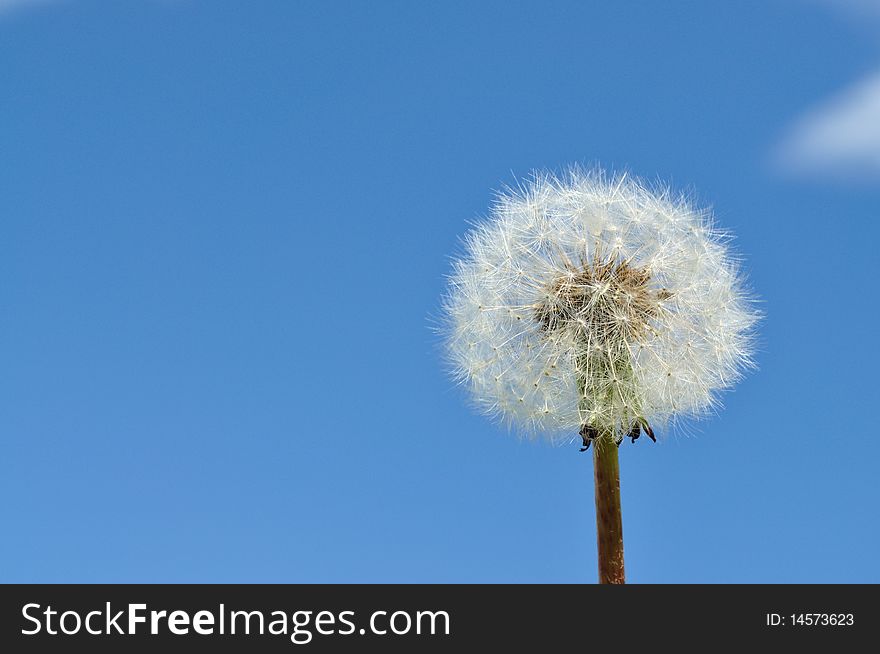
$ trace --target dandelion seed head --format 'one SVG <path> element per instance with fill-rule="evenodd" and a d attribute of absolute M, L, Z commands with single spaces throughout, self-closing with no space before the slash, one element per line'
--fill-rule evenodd
<path fill-rule="evenodd" d="M 621 438 L 642 420 L 661 425 L 677 418 L 702 416 L 717 406 L 719 393 L 735 384 L 752 362 L 753 328 L 757 315 L 723 235 L 712 227 L 709 214 L 666 191 L 656 192 L 629 176 L 609 177 L 600 172 L 573 169 L 563 177 L 543 173 L 498 195 L 489 216 L 465 236 L 464 255 L 455 262 L 444 304 L 446 343 L 454 375 L 468 387 L 479 408 L 525 433 L 542 433 L 552 440 L 588 425 Z"/>

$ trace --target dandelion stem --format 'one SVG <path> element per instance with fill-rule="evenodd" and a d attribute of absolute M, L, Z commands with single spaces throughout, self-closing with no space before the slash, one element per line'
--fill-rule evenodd
<path fill-rule="evenodd" d="M 623 544 L 618 447 L 612 435 L 604 434 L 593 442 L 593 456 L 594 464 L 599 584 L 625 584 Z"/>

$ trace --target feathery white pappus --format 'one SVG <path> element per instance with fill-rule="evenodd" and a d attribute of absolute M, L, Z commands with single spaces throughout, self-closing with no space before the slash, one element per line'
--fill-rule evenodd
<path fill-rule="evenodd" d="M 708 211 L 694 209 L 684 197 L 672 197 L 667 190 L 653 191 L 636 179 L 574 168 L 562 177 L 544 173 L 498 195 L 488 218 L 466 235 L 464 256 L 455 262 L 444 304 L 444 336 L 455 376 L 469 388 L 479 408 L 528 434 L 540 432 L 552 441 L 586 427 L 619 439 L 643 427 L 666 424 L 674 418 L 702 416 L 718 404 L 718 391 L 729 388 L 752 363 L 753 328 L 758 316 L 727 247 L 725 236 L 713 228 Z"/>

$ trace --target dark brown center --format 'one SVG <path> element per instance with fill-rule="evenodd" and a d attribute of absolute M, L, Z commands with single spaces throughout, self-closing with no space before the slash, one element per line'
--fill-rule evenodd
<path fill-rule="evenodd" d="M 646 268 L 632 266 L 629 261 L 621 261 L 611 258 L 571 268 L 552 282 L 547 289 L 545 299 L 535 308 L 535 317 L 543 330 L 549 333 L 562 329 L 573 330 L 584 342 L 605 345 L 620 345 L 644 339 L 652 319 L 659 312 L 659 303 L 672 295 L 668 290 L 652 288 L 650 271 Z"/>

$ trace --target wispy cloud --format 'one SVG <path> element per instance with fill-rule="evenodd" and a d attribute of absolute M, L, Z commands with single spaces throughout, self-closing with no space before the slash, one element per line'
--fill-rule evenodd
<path fill-rule="evenodd" d="M 10 12 L 14 10 L 31 6 L 42 5 L 55 1 L 53 0 L 0 0 L 0 15 Z"/>
<path fill-rule="evenodd" d="M 774 161 L 781 170 L 791 174 L 856 179 L 861 178 L 880 179 L 880 67 L 876 71 L 850 84 L 833 96 L 808 109 L 794 121 L 773 153 Z M 873 25 L 880 35 L 880 0 L 838 0 L 835 6 L 846 10 Z"/>
<path fill-rule="evenodd" d="M 880 16 L 880 0 L 822 0 L 827 4 L 837 7 L 842 7 L 847 10 L 865 15 L 869 15 Z"/>
<path fill-rule="evenodd" d="M 880 71 L 856 83 L 831 99 L 810 110 L 796 121 L 782 142 L 776 154 L 777 162 L 787 171 L 794 173 L 824 173 L 836 176 L 859 177 L 865 176 L 880 177 Z"/>

